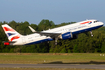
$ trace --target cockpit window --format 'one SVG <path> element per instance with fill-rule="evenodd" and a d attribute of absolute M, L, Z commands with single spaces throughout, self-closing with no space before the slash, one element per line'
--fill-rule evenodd
<path fill-rule="evenodd" d="M 94 23 L 98 22 L 99 21 L 94 21 Z"/>

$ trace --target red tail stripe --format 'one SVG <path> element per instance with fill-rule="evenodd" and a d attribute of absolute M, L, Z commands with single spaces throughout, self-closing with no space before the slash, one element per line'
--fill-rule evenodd
<path fill-rule="evenodd" d="M 12 40 L 17 39 L 21 37 L 19 36 L 15 36 L 11 38 L 10 41 L 14 41 Z"/>
<path fill-rule="evenodd" d="M 6 27 L 3 27 L 4 31 L 9 31 L 16 32 L 14 30 Z"/>

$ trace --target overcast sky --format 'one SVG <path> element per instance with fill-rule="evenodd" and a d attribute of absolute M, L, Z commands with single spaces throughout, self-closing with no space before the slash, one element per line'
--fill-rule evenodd
<path fill-rule="evenodd" d="M 77 22 L 82 21 L 88 19 L 96 19 L 105 23 L 105 0 L 0 0 L 0 22 L 7 21 L 5 22 L 9 22 L 13 20 L 17 22 L 21 22 L 28 21 L 31 25 L 31 23 L 35 24 L 39 24 L 42 19 L 47 19 L 54 22 L 55 24 L 59 24 L 65 22 Z"/>

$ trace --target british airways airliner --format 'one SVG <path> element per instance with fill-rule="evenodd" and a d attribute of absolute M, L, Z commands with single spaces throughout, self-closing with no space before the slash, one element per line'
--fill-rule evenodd
<path fill-rule="evenodd" d="M 56 44 L 58 39 L 64 39 L 62 40 L 68 39 L 72 39 L 70 40 L 78 38 L 78 34 L 89 31 L 102 27 L 104 24 L 103 22 L 100 22 L 96 20 L 87 20 L 79 22 L 76 23 L 63 26 L 47 30 L 39 32 L 35 31 L 32 27 L 29 26 L 30 30 L 35 33 L 28 35 L 22 35 L 20 34 L 9 26 L 9 25 L 6 24 L 2 25 L 2 27 L 5 32 L 7 36 L 9 41 L 5 42 L 4 41 L 4 45 L 27 45 L 41 43 L 43 42 L 55 40 L 55 42 Z M 92 33 L 91 31 L 91 36 L 93 36 Z"/>

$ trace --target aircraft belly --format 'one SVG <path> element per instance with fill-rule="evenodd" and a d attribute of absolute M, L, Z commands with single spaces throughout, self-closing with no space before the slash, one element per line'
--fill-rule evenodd
<path fill-rule="evenodd" d="M 34 44 L 42 43 L 43 42 L 47 41 L 49 40 L 45 37 L 47 36 L 43 36 L 38 38 L 33 38 L 33 41 L 30 41 L 25 44 L 25 45 Z"/>

